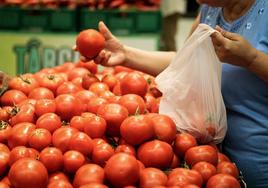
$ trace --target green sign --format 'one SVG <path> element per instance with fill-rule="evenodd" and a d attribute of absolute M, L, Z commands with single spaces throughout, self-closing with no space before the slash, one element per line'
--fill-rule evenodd
<path fill-rule="evenodd" d="M 6 33 L 0 32 L 0 70 L 1 70 L 11 75 L 16 75 L 31 72 L 35 72 L 43 68 L 50 67 L 54 67 L 68 61 L 75 62 L 79 59 L 79 53 L 73 51 L 72 47 L 75 43 L 76 34 L 36 34 L 32 33 L 28 34 L 24 33 Z"/>
<path fill-rule="evenodd" d="M 75 43 L 77 33 L 70 34 L 60 33 L 30 33 L 0 32 L 0 70 L 14 76 L 16 75 L 30 72 L 33 73 L 43 68 L 52 67 L 62 64 L 65 62 L 77 62 L 79 59 L 79 53 L 73 51 L 72 48 Z M 158 46 L 159 37 L 156 33 L 152 35 L 136 35 L 124 37 L 119 37 L 119 39 L 123 44 L 142 49 L 147 50 L 156 50 Z"/>

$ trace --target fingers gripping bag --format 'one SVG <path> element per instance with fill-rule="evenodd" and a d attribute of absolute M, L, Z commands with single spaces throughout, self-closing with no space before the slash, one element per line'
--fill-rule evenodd
<path fill-rule="evenodd" d="M 167 115 L 171 117 L 175 121 L 178 131 L 190 133 L 192 135 L 197 139 L 199 143 L 203 144 L 212 142 L 216 144 L 220 143 L 223 140 L 226 133 L 227 127 L 226 111 L 221 92 L 221 64 L 214 50 L 210 35 L 216 31 L 207 25 L 203 24 L 200 24 L 195 31 L 180 50 L 167 68 L 157 76 L 156 81 L 159 89 L 163 94 L 160 102 L 159 113 Z"/>

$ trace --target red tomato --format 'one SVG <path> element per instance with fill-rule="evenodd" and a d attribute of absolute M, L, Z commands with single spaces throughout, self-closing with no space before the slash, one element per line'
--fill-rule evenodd
<path fill-rule="evenodd" d="M 82 132 L 76 132 L 72 137 L 70 141 L 70 144 L 69 149 L 78 151 L 82 153 L 83 155 L 87 156 L 91 154 L 93 148 L 92 139 L 86 134 Z"/>
<path fill-rule="evenodd" d="M 138 148 L 138 152 L 137 154 L 138 158 L 145 166 L 146 167 L 153 167 L 163 169 L 168 168 L 172 162 L 174 154 L 172 148 L 168 143 L 162 141 L 156 140 L 152 140 L 154 141 L 150 141 L 143 144 Z"/>
<path fill-rule="evenodd" d="M 9 154 L 10 151 L 7 145 L 2 143 L 0 143 L 0 151 L 4 152 L 8 152 Z"/>
<path fill-rule="evenodd" d="M 35 125 L 34 124 L 25 122 L 26 123 L 22 123 L 16 124 L 13 128 L 12 126 L 11 134 L 8 139 L 8 144 L 9 148 L 13 148 L 17 146 L 26 146 L 28 143 L 28 138 L 31 132 L 35 129 Z"/>
<path fill-rule="evenodd" d="M 90 73 L 86 68 L 78 67 L 75 68 L 71 70 L 70 71 L 68 74 L 68 80 L 70 81 L 78 77 L 83 77 L 85 75 Z"/>
<path fill-rule="evenodd" d="M 87 105 L 92 98 L 97 97 L 97 95 L 90 91 L 86 90 L 81 90 L 74 94 L 75 97 L 80 99 L 80 100 L 83 104 L 84 111 L 87 111 Z"/>
<path fill-rule="evenodd" d="M 174 153 L 173 157 L 172 162 L 170 166 L 171 169 L 177 168 L 180 164 L 180 158 L 178 158 Z"/>
<path fill-rule="evenodd" d="M 70 150 L 65 153 L 64 152 L 63 160 L 64 170 L 68 173 L 74 173 L 84 164 L 86 160 L 83 154 L 77 151 L 73 150 Z"/>
<path fill-rule="evenodd" d="M 60 180 L 69 182 L 69 180 L 67 176 L 67 175 L 62 172 L 53 172 L 55 173 L 51 173 L 50 172 L 49 177 L 48 183 L 51 183 L 55 181 L 59 181 Z"/>
<path fill-rule="evenodd" d="M 124 107 L 122 105 L 116 104 L 110 103 L 112 104 L 106 104 L 99 107 L 97 114 L 106 120 L 107 126 L 107 131 L 105 132 L 111 136 L 120 136 L 120 128 L 121 124 L 128 116 L 128 110 Z"/>
<path fill-rule="evenodd" d="M 71 70 L 74 69 L 75 66 L 74 63 L 70 62 L 65 62 L 65 63 L 54 68 L 56 71 L 56 72 L 60 72 L 67 73 Z"/>
<path fill-rule="evenodd" d="M 218 155 L 216 149 L 211 146 L 207 145 L 199 145 L 201 146 L 196 146 L 191 148 L 186 151 L 184 159 L 188 165 L 192 166 L 198 162 L 203 161 L 208 162 L 216 166 L 218 162 Z"/>
<path fill-rule="evenodd" d="M 0 188 L 10 188 L 10 186 L 2 182 L 0 182 Z"/>
<path fill-rule="evenodd" d="M 22 76 L 12 78 L 9 82 L 9 87 L 10 89 L 14 89 L 22 91 L 25 95 L 28 95 L 31 91 L 39 86 L 38 82 L 37 81 L 33 76 L 21 75 Z"/>
<path fill-rule="evenodd" d="M 92 74 L 96 74 L 97 72 L 97 68 L 98 68 L 96 63 L 92 60 L 91 60 L 87 62 L 80 61 L 74 65 L 77 67 L 81 67 L 85 68 L 91 72 Z"/>
<path fill-rule="evenodd" d="M 48 184 L 47 187 L 48 188 L 73 188 L 72 184 L 70 182 L 62 180 L 57 180 L 59 181 L 54 181 Z"/>
<path fill-rule="evenodd" d="M 70 123 L 70 127 L 74 128 L 80 131 L 83 131 L 85 126 L 85 118 L 81 116 L 73 116 L 72 119 L 71 118 L 69 125 Z"/>
<path fill-rule="evenodd" d="M 145 98 L 145 102 L 146 108 L 150 113 L 158 113 L 158 107 L 157 102 L 155 98 L 155 97 L 148 95 L 147 95 L 143 98 Z"/>
<path fill-rule="evenodd" d="M 176 137 L 176 133 L 177 131 L 176 126 L 173 120 L 169 117 L 165 115 L 160 114 L 156 114 L 152 119 L 154 131 L 156 138 L 163 141 L 167 142 L 171 144 L 175 139 Z"/>
<path fill-rule="evenodd" d="M 220 152 L 218 152 L 218 163 L 225 161 L 230 162 L 232 161 L 224 154 Z"/>
<path fill-rule="evenodd" d="M 2 120 L 0 120 L 0 143 L 6 143 L 8 139 L 11 134 L 11 126 L 6 122 Z"/>
<path fill-rule="evenodd" d="M 1 97 L 1 100 L 0 101 L 2 106 L 11 106 L 18 104 L 23 101 L 27 99 L 27 97 L 24 93 L 19 90 L 10 90 L 6 91 Z"/>
<path fill-rule="evenodd" d="M 9 165 L 10 155 L 9 149 L 8 151 L 7 151 L 0 149 L 0 176 L 4 175 Z"/>
<path fill-rule="evenodd" d="M 119 103 L 119 101 L 121 97 L 122 96 L 118 96 L 114 95 L 115 96 L 110 97 L 108 101 L 110 102 L 108 103 Z"/>
<path fill-rule="evenodd" d="M 203 161 L 197 163 L 191 168 L 194 170 L 198 171 L 202 176 L 204 183 L 206 183 L 208 179 L 217 173 L 217 171 L 215 167 L 215 166 L 210 163 Z"/>
<path fill-rule="evenodd" d="M 97 98 L 93 98 L 88 102 L 87 107 L 88 112 L 90 112 L 96 114 L 97 114 L 97 112 L 100 106 L 105 105 L 103 104 L 108 104 L 108 101 L 106 99 L 99 97 L 95 97 Z"/>
<path fill-rule="evenodd" d="M 232 176 L 236 178 L 237 180 L 239 176 L 239 172 L 235 164 L 230 162 L 224 161 L 219 163 L 218 162 L 217 169 L 217 173 L 227 174 Z"/>
<path fill-rule="evenodd" d="M 130 145 L 126 144 L 121 144 L 123 145 L 118 145 L 115 150 L 115 153 L 122 153 L 120 152 L 126 153 L 135 157 L 136 157 L 136 151 L 134 147 Z"/>
<path fill-rule="evenodd" d="M 48 130 L 51 134 L 56 130 L 61 127 L 62 124 L 61 121 L 60 117 L 54 113 L 46 113 L 44 114 L 37 119 L 36 124 L 36 128 L 42 128 Z"/>
<path fill-rule="evenodd" d="M 174 151 L 179 157 L 183 157 L 188 149 L 192 147 L 197 146 L 197 142 L 195 138 L 191 135 L 187 133 L 180 133 L 182 134 L 177 134 L 175 139 L 174 146 Z"/>
<path fill-rule="evenodd" d="M 29 149 L 24 146 L 16 146 L 18 147 L 14 147 L 10 152 L 9 159 L 9 166 L 12 166 L 14 162 L 15 163 L 18 160 L 22 158 L 26 158 L 29 157 L 27 158 L 31 157 L 31 153 L 30 153 Z"/>
<path fill-rule="evenodd" d="M 96 77 L 97 76 L 91 73 L 89 73 L 85 75 L 82 77 L 82 87 L 85 89 L 89 89 L 90 87 L 93 83 L 97 83 L 101 81 Z"/>
<path fill-rule="evenodd" d="M 197 171 L 183 168 L 176 168 L 171 171 L 172 172 L 168 175 L 168 179 L 167 186 L 183 186 L 188 184 L 192 184 L 196 185 L 200 187 L 202 187 L 203 183 L 203 180 L 201 175 Z"/>
<path fill-rule="evenodd" d="M 131 72 L 134 70 L 127 67 L 119 65 L 118 65 L 114 67 L 114 73 L 117 74 L 115 73 L 126 72 Z"/>
<path fill-rule="evenodd" d="M 146 93 L 148 88 L 148 85 L 146 81 L 143 76 L 139 73 L 135 72 L 131 72 L 125 76 L 124 77 L 120 82 L 120 86 L 122 94 L 135 94 L 139 95 L 143 97 Z"/>
<path fill-rule="evenodd" d="M 118 82 L 114 87 L 112 91 L 115 95 L 120 96 L 122 95 L 120 86 L 120 82 Z"/>
<path fill-rule="evenodd" d="M 226 174 L 217 174 L 213 176 L 208 180 L 208 181 L 206 185 L 206 188 L 221 188 L 225 187 L 232 188 L 239 188 L 241 187 L 238 181 L 239 180 L 236 180 L 233 176 Z"/>
<path fill-rule="evenodd" d="M 106 129 L 106 122 L 103 118 L 96 115 L 95 115 L 90 118 L 85 118 L 85 121 L 84 132 L 93 139 L 96 138 L 102 138 L 104 136 Z"/>
<path fill-rule="evenodd" d="M 136 116 L 130 116 L 125 119 L 122 123 L 120 127 L 120 132 L 123 139 L 128 143 L 132 145 L 138 145 L 143 143 L 148 140 L 152 139 L 154 136 L 154 131 L 152 122 L 150 118 L 149 118 L 145 115 L 138 115 Z"/>
<path fill-rule="evenodd" d="M 99 97 L 106 99 L 109 101 L 110 101 L 114 100 L 115 94 L 112 92 L 108 90 L 104 91 L 99 93 Z"/>
<path fill-rule="evenodd" d="M 99 53 L 104 47 L 105 43 L 105 39 L 102 35 L 102 34 L 97 31 L 93 29 L 88 29 L 79 33 L 78 37 L 77 35 L 76 43 L 77 49 L 83 56 L 89 58 L 87 59 L 91 59 L 97 56 Z"/>
<path fill-rule="evenodd" d="M 44 165 L 50 173 L 53 172 L 55 172 L 62 169 L 63 165 L 63 156 L 62 152 L 58 148 L 52 147 L 48 147 L 44 149 L 43 149 L 40 154 L 40 160 Z"/>
<path fill-rule="evenodd" d="M 39 99 L 41 100 L 37 100 L 35 106 L 35 113 L 38 117 L 46 113 L 54 113 L 56 110 L 56 104 L 54 100 L 48 99 Z"/>
<path fill-rule="evenodd" d="M 199 186 L 192 184 L 189 184 L 182 186 L 182 188 L 201 188 Z"/>
<path fill-rule="evenodd" d="M 106 83 L 109 87 L 110 91 L 112 91 L 114 87 L 118 82 L 118 80 L 114 75 L 110 74 L 106 74 L 102 79 L 101 81 L 104 83 Z"/>
<path fill-rule="evenodd" d="M 74 79 L 70 81 L 75 85 L 78 86 L 78 87 L 81 91 L 83 89 L 82 86 L 82 77 L 76 77 L 78 78 L 74 78 Z"/>
<path fill-rule="evenodd" d="M 11 167 L 8 176 L 10 180 L 11 184 L 17 188 L 45 188 L 47 184 L 48 180 L 48 173 L 46 169 L 42 163 L 34 159 L 26 158 L 16 161 Z"/>
<path fill-rule="evenodd" d="M 129 72 L 123 71 L 121 72 L 115 74 L 115 75 L 117 79 L 121 82 L 124 77 L 128 74 L 129 74 Z M 120 84 L 120 83 L 119 82 L 119 84 Z"/>
<path fill-rule="evenodd" d="M 1 120 L 4 121 L 8 121 L 10 117 L 10 113 L 8 112 L 11 111 L 12 109 L 11 107 L 11 110 L 9 110 L 9 107 L 5 106 L 7 107 L 1 108 L 0 106 L 0 122 Z"/>
<path fill-rule="evenodd" d="M 152 188 L 152 187 L 160 185 L 165 186 L 167 182 L 168 179 L 165 173 L 162 171 L 156 168 L 146 168 L 141 171 L 140 176 L 139 187 L 142 188 Z"/>
<path fill-rule="evenodd" d="M 107 162 L 104 169 L 106 179 L 115 187 L 121 187 L 129 185 L 135 185 L 137 181 L 138 183 L 140 171 L 139 170 L 139 165 L 135 157 L 132 156 L 125 153 L 118 153 L 114 155 L 107 161 Z"/>
<path fill-rule="evenodd" d="M 93 148 L 98 145 L 102 144 L 103 143 L 107 143 L 107 141 L 105 139 L 101 138 L 96 138 L 92 140 L 93 144 Z"/>
<path fill-rule="evenodd" d="M 28 104 L 35 106 L 36 102 L 36 100 L 34 99 L 29 99 L 29 98 L 19 103 L 17 106 L 21 107 L 22 106 Z"/>
<path fill-rule="evenodd" d="M 107 143 L 101 143 L 97 145 L 96 144 L 93 148 L 92 155 L 92 160 L 94 163 L 99 165 L 103 167 L 104 165 L 105 167 L 106 162 L 110 157 L 114 155 L 114 150 L 111 145 L 110 145 Z"/>
<path fill-rule="evenodd" d="M 9 186 L 11 186 L 10 179 L 9 181 L 8 176 L 6 176 L 0 181 L 3 183 Z"/>
<path fill-rule="evenodd" d="M 143 98 L 138 95 L 134 94 L 125 94 L 127 95 L 123 95 L 119 100 L 119 104 L 127 108 L 130 115 L 139 114 L 143 114 L 145 111 L 145 103 L 143 99 Z"/>
<path fill-rule="evenodd" d="M 90 183 L 85 185 L 84 185 L 78 188 L 108 188 L 106 185 L 98 183 Z"/>
<path fill-rule="evenodd" d="M 145 170 L 145 167 L 143 163 L 139 160 L 137 160 L 137 161 L 139 165 L 140 173 L 144 168 Z"/>
<path fill-rule="evenodd" d="M 161 91 L 154 85 L 155 86 L 150 85 L 149 93 L 151 94 L 156 98 L 163 96 L 162 95 Z"/>
<path fill-rule="evenodd" d="M 47 147 L 51 144 L 52 138 L 51 134 L 47 129 L 41 128 L 40 128 L 33 130 L 29 135 L 28 142 L 31 147 L 40 151 L 46 147 Z"/>
<path fill-rule="evenodd" d="M 38 87 L 34 89 L 29 93 L 28 98 L 29 96 L 29 98 L 38 100 L 39 99 L 54 99 L 54 95 L 52 91 L 44 87 Z"/>
<path fill-rule="evenodd" d="M 39 151 L 35 150 L 37 149 L 32 148 L 28 148 L 30 154 L 30 158 L 34 158 L 33 159 L 39 160 L 40 155 Z"/>
<path fill-rule="evenodd" d="M 56 91 L 59 86 L 64 82 L 64 78 L 58 74 L 44 74 L 39 80 L 38 78 L 39 85 L 42 87 L 48 88 L 50 90 L 55 94 L 56 94 Z"/>
<path fill-rule="evenodd" d="M 65 94 L 72 94 L 77 92 L 81 90 L 80 89 L 78 86 L 71 82 L 64 82 L 57 88 L 56 92 L 56 96 L 62 95 Z"/>
<path fill-rule="evenodd" d="M 53 145 L 59 149 L 63 152 L 66 152 L 69 148 L 71 139 L 73 135 L 78 132 L 78 130 L 71 127 L 62 127 L 54 131 L 54 132 L 52 136 L 52 141 Z"/>
<path fill-rule="evenodd" d="M 73 184 L 75 188 L 79 188 L 84 185 L 91 183 L 103 183 L 104 181 L 104 169 L 98 165 L 96 164 L 86 164 L 79 168 L 76 173 L 74 179 Z"/>
<path fill-rule="evenodd" d="M 100 82 L 95 82 L 91 84 L 89 88 L 89 90 L 97 95 L 98 95 L 103 92 L 105 91 L 109 91 L 109 87 L 106 83 Z"/>
<path fill-rule="evenodd" d="M 73 96 L 68 94 L 65 94 L 57 96 L 55 100 L 56 104 L 56 113 L 64 120 L 70 120 L 72 117 L 76 115 L 80 115 L 83 111 L 83 105 L 81 101 Z"/>
<path fill-rule="evenodd" d="M 13 127 L 16 124 L 24 122 L 34 123 L 35 121 L 35 109 L 34 105 L 30 104 L 25 104 L 20 106 L 16 106 L 12 109 L 11 114 L 12 112 L 12 117 L 10 119 L 10 123 Z"/>

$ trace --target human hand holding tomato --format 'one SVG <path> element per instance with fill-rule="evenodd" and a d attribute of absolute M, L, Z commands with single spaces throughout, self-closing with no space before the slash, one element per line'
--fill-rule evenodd
<path fill-rule="evenodd" d="M 113 66 L 121 64 L 125 61 L 126 57 L 126 52 L 123 45 L 111 32 L 103 22 L 99 22 L 99 32 L 103 35 L 105 40 L 104 43 L 104 47 L 94 59 L 94 61 L 98 64 L 100 64 L 106 66 Z M 85 62 L 91 60 L 85 57 L 83 55 L 81 59 Z M 76 44 L 73 49 L 76 50 L 80 51 Z"/>

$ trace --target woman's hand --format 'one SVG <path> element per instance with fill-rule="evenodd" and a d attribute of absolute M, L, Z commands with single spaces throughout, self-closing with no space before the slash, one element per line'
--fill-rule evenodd
<path fill-rule="evenodd" d="M 215 33 L 211 36 L 215 51 L 220 60 L 223 62 L 247 68 L 250 67 L 251 63 L 253 63 L 257 55 L 257 50 L 251 46 L 252 45 L 241 36 L 235 33 L 228 32 L 224 30 L 217 26 L 215 30 L 220 31 Z"/>
<path fill-rule="evenodd" d="M 110 31 L 103 22 L 99 22 L 99 32 L 104 36 L 105 40 L 105 47 L 98 55 L 94 60 L 97 64 L 100 64 L 106 66 L 113 66 L 118 65 L 124 63 L 124 62 L 126 58 L 126 51 L 124 47 L 121 43 Z M 89 59 L 84 58 L 86 57 L 81 57 L 81 60 L 84 61 L 88 61 Z M 76 47 L 74 47 L 74 50 L 76 50 Z"/>

